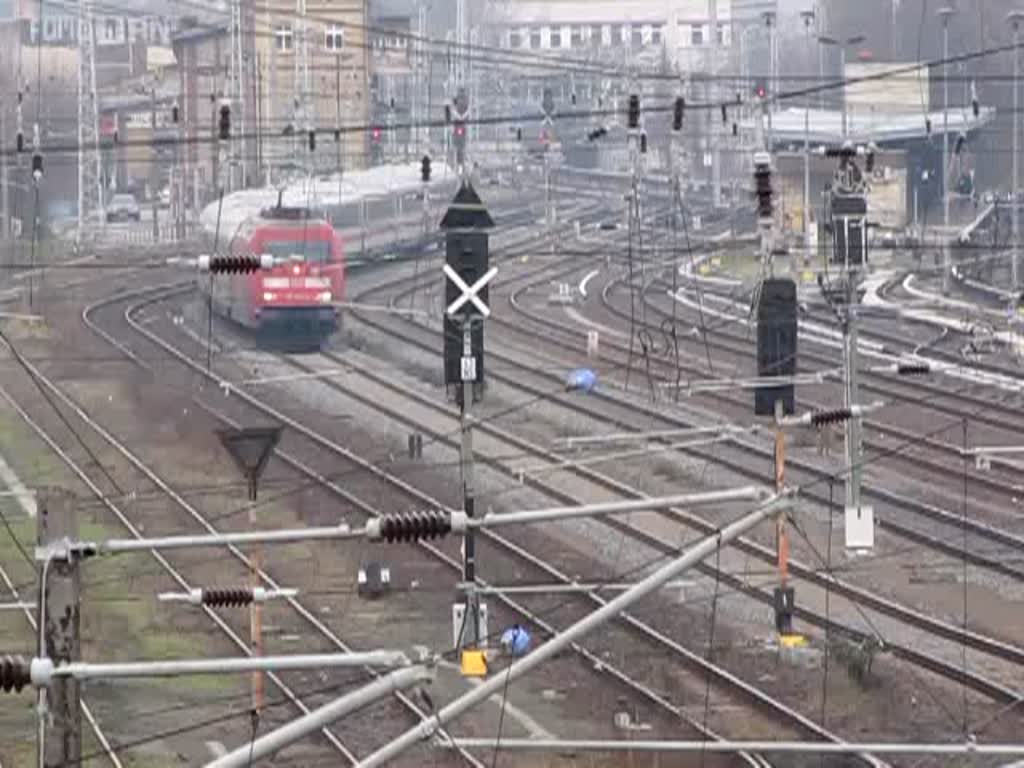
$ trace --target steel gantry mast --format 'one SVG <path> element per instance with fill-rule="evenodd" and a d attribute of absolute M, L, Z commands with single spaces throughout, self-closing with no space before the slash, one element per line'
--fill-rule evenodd
<path fill-rule="evenodd" d="M 231 101 L 233 115 L 237 115 L 238 130 L 229 150 L 229 172 L 226 177 L 229 190 L 243 188 L 246 184 L 246 111 L 243 45 L 243 31 L 242 0 L 231 0 L 231 5 L 229 81 L 228 97 Z"/>
<path fill-rule="evenodd" d="M 309 100 L 311 91 L 309 61 L 309 39 L 306 0 L 296 0 L 296 21 L 294 71 L 293 106 L 294 150 L 298 153 L 300 136 L 312 129 L 312 117 Z M 313 173 L 311 156 L 307 169 L 309 174 Z"/>
<path fill-rule="evenodd" d="M 102 214 L 103 202 L 103 190 L 99 141 L 99 116 L 96 79 L 95 54 L 95 31 L 92 0 L 78 0 L 79 23 L 78 132 L 78 218 L 77 241 L 81 242 L 90 216 L 98 212 Z M 104 219 L 101 214 L 98 218 L 101 224 Z"/>

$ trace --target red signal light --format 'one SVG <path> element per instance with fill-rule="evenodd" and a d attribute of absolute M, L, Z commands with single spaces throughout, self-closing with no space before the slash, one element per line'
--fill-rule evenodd
<path fill-rule="evenodd" d="M 374 142 L 379 142 L 383 133 L 379 127 L 375 127 L 372 131 L 372 138 Z"/>
<path fill-rule="evenodd" d="M 465 126 L 460 124 L 456 125 L 454 130 L 456 136 L 461 137 L 465 135 Z"/>
<path fill-rule="evenodd" d="M 759 85 L 756 90 L 756 94 L 758 98 L 764 98 L 766 95 L 766 91 L 765 86 Z"/>

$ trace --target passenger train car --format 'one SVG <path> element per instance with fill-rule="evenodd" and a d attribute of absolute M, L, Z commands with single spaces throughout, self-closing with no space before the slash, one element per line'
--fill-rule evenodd
<path fill-rule="evenodd" d="M 294 349 L 316 349 L 339 327 L 339 314 L 336 304 L 342 300 L 345 280 L 345 265 L 341 239 L 327 219 L 306 208 L 285 207 L 279 204 L 242 220 L 224 250 L 235 256 L 257 256 L 268 254 L 285 263 L 249 274 L 219 274 L 200 280 L 200 288 L 208 298 L 211 290 L 214 312 L 254 331 L 260 340 Z"/>

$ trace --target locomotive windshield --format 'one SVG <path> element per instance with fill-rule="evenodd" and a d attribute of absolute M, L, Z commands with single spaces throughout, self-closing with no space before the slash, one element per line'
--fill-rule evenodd
<path fill-rule="evenodd" d="M 331 253 L 331 240 L 264 240 L 260 248 L 261 253 L 266 253 L 278 258 L 286 259 L 294 255 L 302 256 L 307 262 L 325 263 L 329 261 Z"/>

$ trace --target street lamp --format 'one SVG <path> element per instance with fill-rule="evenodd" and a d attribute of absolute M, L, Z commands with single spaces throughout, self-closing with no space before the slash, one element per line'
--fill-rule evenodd
<path fill-rule="evenodd" d="M 1013 56 L 1013 121 L 1012 166 L 1012 195 L 1011 214 L 1013 245 L 1011 257 L 1011 291 L 1016 295 L 1019 291 L 1019 213 L 1018 209 L 1019 197 L 1019 96 L 1019 64 L 1020 24 L 1024 16 L 1024 11 L 1012 11 L 1007 16 L 1007 21 L 1012 25 L 1014 45 Z"/>
<path fill-rule="evenodd" d="M 862 35 L 857 35 L 849 37 L 843 40 L 824 35 L 819 35 L 818 40 L 821 44 L 832 46 L 839 48 L 841 57 L 841 66 L 840 77 L 843 83 L 842 96 L 842 139 L 846 139 L 848 132 L 847 103 L 846 92 L 846 53 L 848 48 L 862 43 L 866 38 Z"/>
<path fill-rule="evenodd" d="M 939 9 L 937 13 L 942 22 L 943 30 L 943 155 L 942 159 L 943 201 L 943 220 L 944 232 L 948 232 L 950 211 L 949 186 L 948 105 L 949 98 L 948 87 L 949 77 L 948 70 L 949 48 L 949 18 L 957 12 L 952 8 L 947 6 Z M 943 244 L 943 269 L 942 290 L 943 294 L 948 294 L 950 287 L 950 257 L 949 248 Z"/>
<path fill-rule="evenodd" d="M 811 92 L 807 92 L 805 102 L 804 172 L 803 207 L 803 223 L 805 252 L 804 259 L 805 265 L 810 257 L 810 222 L 809 217 L 810 195 L 810 176 L 809 159 L 810 155 L 809 136 L 809 113 L 811 98 Z M 813 9 L 800 12 L 800 16 L 804 23 L 805 29 L 805 48 L 807 65 L 810 70 L 811 52 L 811 26 L 815 19 L 815 13 Z"/>

